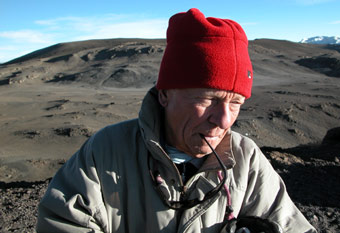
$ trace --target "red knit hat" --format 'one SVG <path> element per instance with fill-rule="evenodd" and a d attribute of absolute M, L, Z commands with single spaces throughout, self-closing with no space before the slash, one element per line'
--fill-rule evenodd
<path fill-rule="evenodd" d="M 167 44 L 161 64 L 158 80 L 156 85 L 157 89 L 196 88 L 212 88 L 231 91 L 238 93 L 248 98 L 250 97 L 253 78 L 253 74 L 252 67 L 248 52 L 248 41 L 246 35 L 240 25 L 232 20 L 215 18 L 211 17 L 206 18 L 198 9 L 193 8 L 184 13 L 178 13 L 170 18 L 167 33 Z"/>

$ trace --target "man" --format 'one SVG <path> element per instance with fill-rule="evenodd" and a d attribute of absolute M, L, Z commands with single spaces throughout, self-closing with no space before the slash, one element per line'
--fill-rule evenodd
<path fill-rule="evenodd" d="M 170 20 L 167 35 L 167 47 L 164 54 L 156 87 L 151 89 L 144 98 L 138 119 L 128 121 L 106 127 L 91 137 L 75 155 L 57 172 L 40 204 L 37 231 L 44 232 L 235 232 L 237 228 L 242 228 L 237 232 L 256 232 L 254 225 L 266 225 L 274 231 L 261 230 L 261 232 L 307 232 L 316 232 L 291 201 L 280 178 L 252 140 L 230 130 L 239 113 L 240 107 L 250 96 L 253 76 L 252 68 L 248 53 L 248 41 L 242 28 L 234 21 L 215 18 L 206 18 L 198 9 L 192 9 L 187 12 L 174 15 Z M 250 224 L 241 225 L 242 221 Z"/>

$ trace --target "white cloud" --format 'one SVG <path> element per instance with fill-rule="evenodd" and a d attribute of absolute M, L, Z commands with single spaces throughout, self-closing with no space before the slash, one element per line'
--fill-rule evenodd
<path fill-rule="evenodd" d="M 165 34 L 167 26 L 168 19 L 146 19 L 140 16 L 114 15 L 110 14 L 99 17 L 67 17 L 45 20 L 36 21 L 36 23 L 42 26 L 46 26 L 49 30 L 58 31 L 60 35 L 63 33 L 65 38 L 69 37 L 69 40 L 92 39 L 112 38 L 117 37 L 130 37 L 153 38 L 165 38 Z"/>
<path fill-rule="evenodd" d="M 26 43 L 47 44 L 52 42 L 52 36 L 38 31 L 32 30 L 21 30 L 17 31 L 6 31 L 0 32 L 0 38 L 14 40 L 14 42 L 25 43 Z"/>
<path fill-rule="evenodd" d="M 96 24 L 101 24 L 107 22 L 113 22 L 113 21 L 117 22 L 121 20 L 129 20 L 129 18 L 133 18 L 133 16 L 123 15 L 110 14 L 106 14 L 106 15 L 99 16 L 81 17 L 75 17 L 71 16 L 67 17 L 60 17 L 52 19 L 43 20 L 39 20 L 35 21 L 36 24 L 41 25 L 48 26 L 52 26 L 62 24 L 66 24 L 70 25 L 78 23 L 86 22 L 90 22 Z"/>
<path fill-rule="evenodd" d="M 12 51 L 16 49 L 16 47 L 12 46 L 2 46 L 1 48 L 0 46 L 0 51 Z"/>
<path fill-rule="evenodd" d="M 167 20 L 160 20 L 154 19 L 156 20 L 148 20 L 132 22 L 107 24 L 97 25 L 91 24 L 87 25 L 83 25 L 79 28 L 93 28 L 93 30 L 87 31 L 87 33 L 79 36 L 75 39 L 82 40 L 86 39 L 109 38 L 138 38 L 165 38 L 167 25 Z"/>
<path fill-rule="evenodd" d="M 330 24 L 340 24 L 340 20 L 336 21 L 330 22 Z"/>
<path fill-rule="evenodd" d="M 74 17 L 62 17 L 58 18 L 45 20 L 39 20 L 35 21 L 35 25 L 36 24 L 44 26 L 54 26 L 59 24 L 63 22 L 72 21 L 76 21 L 80 18 Z"/>
<path fill-rule="evenodd" d="M 4 47 L 0 47 L 0 63 L 3 63 L 11 60 L 16 58 L 27 54 L 41 48 L 41 46 L 38 46 L 29 48 L 22 46 L 19 47 L 15 46 L 2 46 Z"/>
<path fill-rule="evenodd" d="M 35 50 L 61 42 L 67 42 L 91 39 L 124 38 L 165 38 L 168 19 L 148 19 L 142 15 L 117 15 L 109 14 L 109 15 L 86 17 L 62 17 L 53 19 L 41 20 L 35 21 L 31 28 L 14 31 L 0 31 L 0 44 L 4 45 L 8 48 L 12 48 L 14 50 L 2 49 L 0 47 L 0 62 L 3 62 L 25 54 L 24 52 L 31 52 Z"/>

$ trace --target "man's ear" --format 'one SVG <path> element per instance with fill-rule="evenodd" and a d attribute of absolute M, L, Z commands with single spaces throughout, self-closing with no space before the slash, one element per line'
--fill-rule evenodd
<path fill-rule="evenodd" d="M 158 93 L 158 99 L 161 106 L 166 107 L 168 103 L 168 99 L 167 92 L 166 90 L 159 90 Z"/>

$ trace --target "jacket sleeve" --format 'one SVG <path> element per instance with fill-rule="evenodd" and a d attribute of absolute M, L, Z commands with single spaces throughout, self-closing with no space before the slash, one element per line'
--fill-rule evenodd
<path fill-rule="evenodd" d="M 284 183 L 280 176 L 276 172 L 261 151 L 254 142 L 250 141 L 254 145 L 246 148 L 253 148 L 248 151 L 244 151 L 244 155 L 247 154 L 252 156 L 244 159 L 246 161 L 244 170 L 248 170 L 248 174 L 246 186 L 246 190 L 239 216 L 256 216 L 269 219 L 279 224 L 285 233 L 300 233 L 304 232 L 313 233 L 316 231 L 305 218 L 293 203 L 288 194 Z"/>
<path fill-rule="evenodd" d="M 101 187 L 97 172 L 92 148 L 93 138 L 90 138 L 82 147 L 79 151 L 72 156 L 56 174 L 52 180 L 45 194 L 38 207 L 38 215 L 37 232 L 108 232 L 107 215 L 101 193 Z"/>

